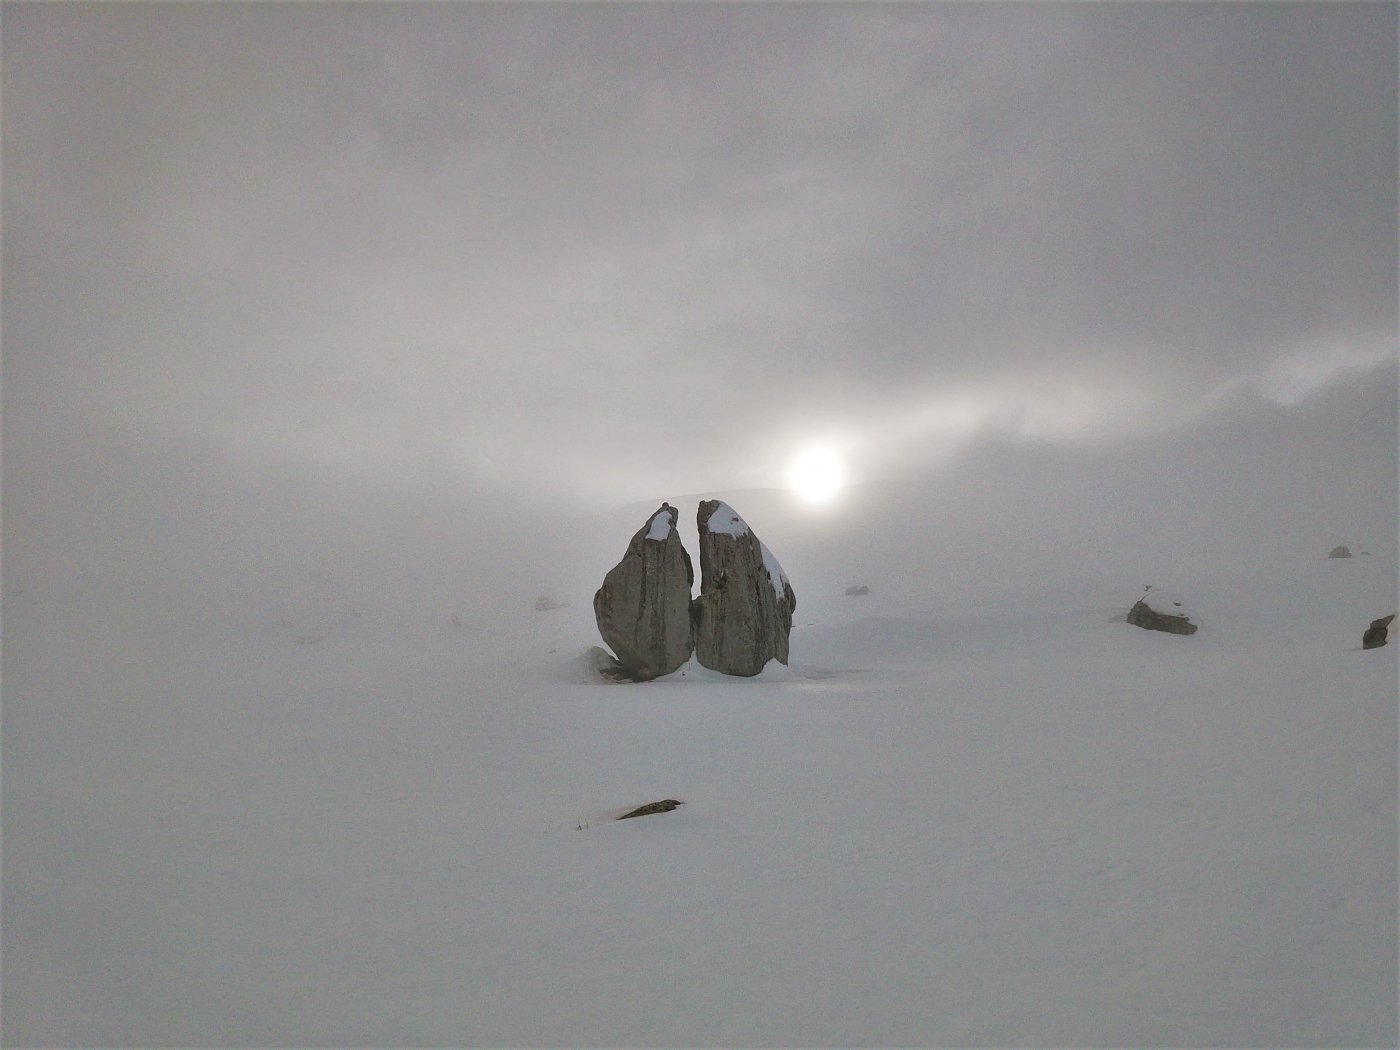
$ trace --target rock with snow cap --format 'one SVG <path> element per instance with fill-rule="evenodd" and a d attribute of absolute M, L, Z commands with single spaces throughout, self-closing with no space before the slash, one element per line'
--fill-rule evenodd
<path fill-rule="evenodd" d="M 1170 595 L 1149 587 L 1146 594 L 1130 609 L 1126 622 L 1144 629 L 1183 635 L 1193 635 L 1198 629 L 1198 625 L 1192 623 L 1183 602 Z"/>
<path fill-rule="evenodd" d="M 787 664 L 792 615 L 797 603 L 791 586 L 778 561 L 731 506 L 715 499 L 700 502 L 697 517 L 701 571 L 701 594 L 693 603 L 696 657 L 703 666 L 721 673 L 742 676 L 758 675 L 771 658 Z"/>
<path fill-rule="evenodd" d="M 608 572 L 594 598 L 595 617 L 602 639 L 613 651 L 621 668 L 633 681 L 645 681 L 676 671 L 689 659 L 694 647 L 690 606 L 694 568 L 676 529 L 678 511 L 665 502 L 630 540 L 622 560 Z"/>

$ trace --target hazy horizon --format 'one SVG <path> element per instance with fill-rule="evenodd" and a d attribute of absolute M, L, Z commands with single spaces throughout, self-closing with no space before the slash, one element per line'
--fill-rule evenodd
<path fill-rule="evenodd" d="M 342 520 L 410 488 L 478 509 L 549 501 L 584 510 L 690 492 L 780 487 L 803 451 L 827 448 L 853 483 L 931 478 L 989 444 L 1087 453 L 1237 428 L 1335 391 L 1353 390 L 1358 417 L 1394 401 L 1397 309 L 1395 9 L 1390 5 L 955 4 L 891 5 L 645 4 L 59 5 L 7 4 L 4 32 L 4 440 L 7 555 L 74 541 L 77 520 L 91 518 L 120 550 L 223 525 L 196 505 L 170 506 L 164 474 L 206 479 L 233 520 L 317 501 L 321 486 L 353 494 Z"/>

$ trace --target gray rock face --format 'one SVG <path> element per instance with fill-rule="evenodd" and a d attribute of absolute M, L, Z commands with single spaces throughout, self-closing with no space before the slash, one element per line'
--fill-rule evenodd
<path fill-rule="evenodd" d="M 673 811 L 679 806 L 684 804 L 681 800 L 666 799 L 653 803 L 647 804 L 617 818 L 618 820 L 633 818 L 641 816 Z"/>
<path fill-rule="evenodd" d="M 1329 553 L 1328 557 L 1332 559 L 1337 559 L 1352 558 L 1352 553 L 1348 546 L 1340 545 L 1332 549 Z"/>
<path fill-rule="evenodd" d="M 787 664 L 792 616 L 796 606 L 795 593 L 777 561 L 738 514 L 720 500 L 701 501 L 697 514 L 702 591 L 691 607 L 695 626 L 695 653 L 702 666 L 722 673 L 741 676 L 758 675 L 771 658 Z"/>
<path fill-rule="evenodd" d="M 1149 605 L 1145 598 L 1136 603 L 1129 612 L 1127 622 L 1144 629 L 1183 635 L 1193 635 L 1199 627 L 1192 623 L 1187 615 L 1179 612 L 1171 613 L 1161 612 Z"/>
<path fill-rule="evenodd" d="M 1372 622 L 1368 629 L 1364 632 L 1362 645 L 1364 649 L 1372 649 L 1381 647 L 1386 645 L 1388 641 L 1389 626 L 1397 614 L 1391 614 Z"/>
<path fill-rule="evenodd" d="M 676 530 L 678 511 L 665 502 L 630 540 L 622 560 L 608 572 L 594 598 L 595 617 L 601 636 L 616 656 L 619 665 L 633 681 L 646 681 L 675 671 L 688 660 L 694 648 L 690 609 L 693 566 Z"/>

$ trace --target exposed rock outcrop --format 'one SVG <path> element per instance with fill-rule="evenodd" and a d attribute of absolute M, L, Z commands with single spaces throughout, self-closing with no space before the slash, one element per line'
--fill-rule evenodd
<path fill-rule="evenodd" d="M 1339 545 L 1330 551 L 1328 557 L 1332 559 L 1343 559 L 1352 557 L 1352 553 L 1348 547 L 1344 545 Z"/>
<path fill-rule="evenodd" d="M 1145 594 L 1129 611 L 1126 622 L 1144 629 L 1183 635 L 1193 635 L 1199 626 L 1191 622 L 1181 603 L 1159 593 L 1153 595 L 1149 588 L 1149 594 Z"/>
<path fill-rule="evenodd" d="M 608 572 L 594 599 L 595 616 L 601 636 L 616 656 L 619 665 L 633 681 L 646 681 L 678 670 L 689 658 L 694 648 L 690 604 L 694 578 L 692 564 L 676 530 L 678 511 L 665 502 L 631 539 L 622 560 Z"/>
<path fill-rule="evenodd" d="M 1373 621 L 1363 635 L 1362 649 L 1373 649 L 1387 645 L 1390 624 L 1396 618 L 1396 614 L 1391 614 Z"/>
<path fill-rule="evenodd" d="M 758 675 L 771 658 L 787 664 L 792 615 L 796 607 L 795 595 L 777 560 L 733 509 L 721 501 L 707 500 L 700 502 L 697 517 L 702 591 L 691 607 L 695 625 L 695 654 L 700 663 L 711 670 L 738 676 Z"/>
<path fill-rule="evenodd" d="M 617 818 L 618 820 L 672 811 L 685 803 L 674 799 L 667 799 L 642 806 Z"/>

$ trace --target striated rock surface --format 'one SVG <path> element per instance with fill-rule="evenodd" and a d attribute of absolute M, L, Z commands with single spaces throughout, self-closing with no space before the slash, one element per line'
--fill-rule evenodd
<path fill-rule="evenodd" d="M 1363 635 L 1362 649 L 1372 649 L 1382 647 L 1387 644 L 1390 624 L 1396 618 L 1396 614 L 1391 614 L 1373 621 Z"/>
<path fill-rule="evenodd" d="M 703 666 L 721 673 L 742 676 L 758 675 L 771 658 L 787 664 L 791 625 L 797 599 L 777 560 L 733 509 L 719 500 L 701 501 L 697 515 L 701 572 L 701 594 L 693 603 L 696 657 Z"/>
<path fill-rule="evenodd" d="M 676 530 L 678 511 L 665 502 L 631 539 L 622 560 L 608 572 L 594 598 L 595 617 L 601 635 L 622 668 L 633 681 L 646 681 L 678 670 L 689 658 L 694 648 L 690 609 L 693 566 Z"/>

